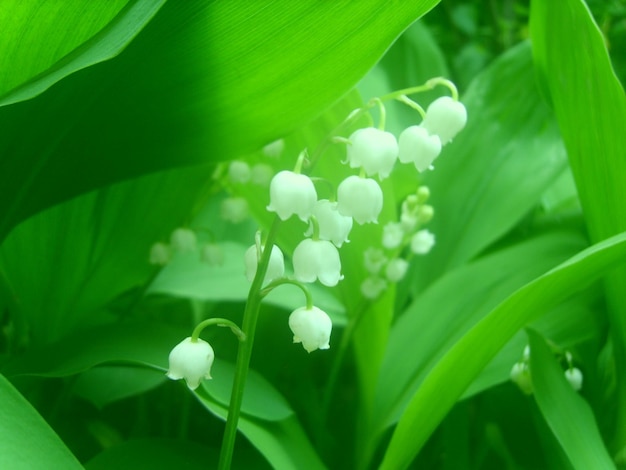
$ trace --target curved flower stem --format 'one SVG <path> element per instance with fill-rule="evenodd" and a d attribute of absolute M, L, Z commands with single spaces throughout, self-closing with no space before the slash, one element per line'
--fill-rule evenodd
<path fill-rule="evenodd" d="M 234 379 L 226 425 L 222 442 L 218 470 L 230 470 L 237 432 L 237 428 L 247 375 L 254 341 L 254 337 L 262 299 L 261 291 L 280 221 L 276 216 L 267 237 L 264 250 L 248 295 L 242 322 L 242 330 L 248 340 L 239 343 Z"/>
<path fill-rule="evenodd" d="M 273 281 L 264 288 L 260 293 L 261 297 L 264 297 L 275 288 L 281 285 L 287 284 L 291 284 L 296 286 L 302 290 L 305 296 L 306 302 L 306 308 L 310 310 L 313 306 L 313 298 L 310 292 L 303 283 L 292 279 L 286 278 L 281 278 Z"/>
<path fill-rule="evenodd" d="M 215 325 L 225 327 L 229 327 L 233 333 L 238 337 L 239 341 L 245 341 L 246 337 L 245 333 L 233 322 L 229 320 L 222 318 L 209 318 L 199 323 L 195 328 L 192 333 L 191 338 L 191 342 L 196 342 L 204 328 L 211 325 Z"/>

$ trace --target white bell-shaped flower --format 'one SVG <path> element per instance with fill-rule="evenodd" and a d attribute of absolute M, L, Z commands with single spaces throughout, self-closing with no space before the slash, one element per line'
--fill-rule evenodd
<path fill-rule="evenodd" d="M 295 214 L 302 220 L 306 222 L 311 215 L 314 206 L 317 200 L 317 194 L 313 182 L 308 176 L 285 170 L 276 174 L 272 179 L 270 186 L 270 203 L 267 207 L 268 211 L 277 213 L 281 220 L 287 220 L 291 215 Z"/>
<path fill-rule="evenodd" d="M 224 261 L 224 253 L 222 249 L 219 244 L 213 243 L 208 243 L 202 248 L 201 255 L 201 260 L 211 266 L 219 266 L 223 265 Z"/>
<path fill-rule="evenodd" d="M 269 143 L 262 148 L 262 151 L 265 156 L 272 158 L 278 158 L 283 153 L 285 146 L 285 141 L 281 138 Z"/>
<path fill-rule="evenodd" d="M 247 162 L 235 160 L 230 162 L 228 170 L 228 176 L 231 182 L 238 184 L 245 184 L 250 180 L 251 176 L 251 171 L 250 167 Z"/>
<path fill-rule="evenodd" d="M 251 169 L 251 182 L 256 185 L 264 187 L 268 187 L 274 174 L 274 170 L 271 166 L 264 163 L 256 163 Z"/>
<path fill-rule="evenodd" d="M 451 141 L 464 127 L 467 121 L 467 112 L 465 106 L 460 102 L 455 100 L 448 96 L 444 96 L 437 99 L 431 103 L 427 109 L 425 117 L 421 125 L 427 130 L 429 135 L 435 135 L 439 136 L 442 146 Z"/>
<path fill-rule="evenodd" d="M 395 222 L 388 222 L 383 228 L 382 244 L 385 248 L 390 250 L 396 248 L 400 246 L 404 238 L 405 232 L 402 224 Z"/>
<path fill-rule="evenodd" d="M 195 232 L 189 229 L 180 227 L 174 230 L 171 235 L 170 240 L 170 244 L 173 250 L 180 253 L 185 252 L 194 251 L 197 246 L 197 238 Z"/>
<path fill-rule="evenodd" d="M 319 238 L 323 240 L 328 240 L 334 243 L 337 247 L 341 247 L 343 243 L 349 242 L 348 237 L 353 225 L 353 218 L 342 215 L 337 211 L 337 202 L 332 202 L 324 199 L 318 201 L 314 207 L 312 215 L 316 218 L 319 228 Z M 310 237 L 313 233 L 312 224 L 304 235 Z"/>
<path fill-rule="evenodd" d="M 236 224 L 241 223 L 249 217 L 249 208 L 247 200 L 242 197 L 228 197 L 223 200 L 221 204 L 220 213 L 222 219 L 231 223 Z"/>
<path fill-rule="evenodd" d="M 378 274 L 384 265 L 387 263 L 388 259 L 380 248 L 370 247 L 365 250 L 364 255 L 364 266 L 370 274 Z"/>
<path fill-rule="evenodd" d="M 575 391 L 581 390 L 583 382 L 583 376 L 581 371 L 578 368 L 572 367 L 565 370 L 565 376 L 567 380 Z"/>
<path fill-rule="evenodd" d="M 364 297 L 369 300 L 374 300 L 378 298 L 384 291 L 387 287 L 387 282 L 381 277 L 374 275 L 365 279 L 361 284 L 360 289 L 363 296 Z"/>
<path fill-rule="evenodd" d="M 302 343 L 305 350 L 309 353 L 317 349 L 330 349 L 329 343 L 332 329 L 332 322 L 329 316 L 323 311 L 314 306 L 310 309 L 303 307 L 299 308 L 292 312 L 289 318 L 289 326 L 294 335 L 293 339 L 294 343 Z"/>
<path fill-rule="evenodd" d="M 211 379 L 210 371 L 214 360 L 214 351 L 208 342 L 198 339 L 193 342 L 189 336 L 171 350 L 169 357 L 169 369 L 167 373 L 167 377 L 173 380 L 185 379 L 189 389 L 194 390 L 198 387 L 202 379 Z"/>
<path fill-rule="evenodd" d="M 382 209 L 383 203 L 383 193 L 379 185 L 375 180 L 352 175 L 341 182 L 337 190 L 337 194 L 338 210 L 340 214 L 352 217 L 358 224 L 371 223 L 377 223 L 377 219 Z"/>
<path fill-rule="evenodd" d="M 510 373 L 510 378 L 520 389 L 524 394 L 531 395 L 533 392 L 533 386 L 529 368 L 527 363 L 523 362 L 518 362 L 514 364 Z"/>
<path fill-rule="evenodd" d="M 388 280 L 391 282 L 397 283 L 404 278 L 408 269 L 409 263 L 405 259 L 399 258 L 395 258 L 390 261 L 387 265 L 385 269 L 385 274 Z"/>
<path fill-rule="evenodd" d="M 427 254 L 432 248 L 435 244 L 435 235 L 427 229 L 423 229 L 415 233 L 411 239 L 411 251 L 416 254 Z"/>
<path fill-rule="evenodd" d="M 308 238 L 300 242 L 294 251 L 292 259 L 295 279 L 299 281 L 308 283 L 313 282 L 317 279 L 324 285 L 331 287 L 337 285 L 339 281 L 344 278 L 341 274 L 341 262 L 337 248 L 330 241 L 324 240 L 315 240 Z"/>
<path fill-rule="evenodd" d="M 370 176 L 377 174 L 381 180 L 388 177 L 393 168 L 398 155 L 398 144 L 394 135 L 388 132 L 372 127 L 358 129 L 349 138 L 351 143 L 347 148 L 347 160 L 351 168 L 363 168 L 367 175 Z"/>
<path fill-rule="evenodd" d="M 166 243 L 158 242 L 153 244 L 150 250 L 149 259 L 150 264 L 154 265 L 163 266 L 169 262 L 171 258 L 171 251 L 170 247 Z"/>
<path fill-rule="evenodd" d="M 278 246 L 274 245 L 273 246 L 263 284 L 263 286 L 275 279 L 283 277 L 284 273 L 284 257 L 282 252 Z M 257 245 L 255 244 L 248 248 L 244 257 L 246 269 L 246 276 L 249 282 L 252 282 L 256 274 L 258 263 L 258 259 L 263 255 L 257 253 Z"/>
<path fill-rule="evenodd" d="M 439 156 L 442 146 L 441 141 L 438 135 L 429 135 L 428 131 L 422 126 L 410 126 L 400 134 L 399 143 L 399 160 L 403 163 L 413 163 L 419 172 L 423 172 L 430 168 L 434 160 Z"/>

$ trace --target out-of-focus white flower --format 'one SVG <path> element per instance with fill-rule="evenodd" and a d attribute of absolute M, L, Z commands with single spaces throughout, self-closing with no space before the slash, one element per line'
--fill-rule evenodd
<path fill-rule="evenodd" d="M 256 163 L 251 169 L 251 182 L 256 185 L 260 186 L 265 187 L 269 186 L 271 180 L 274 175 L 274 169 L 270 165 L 263 163 Z"/>
<path fill-rule="evenodd" d="M 209 343 L 200 339 L 193 341 L 189 336 L 171 350 L 169 357 L 169 369 L 167 373 L 167 377 L 173 380 L 185 379 L 189 389 L 194 390 L 198 387 L 202 379 L 211 379 L 210 371 L 214 360 L 214 352 Z"/>
<path fill-rule="evenodd" d="M 263 286 L 275 279 L 283 277 L 284 273 L 284 257 L 282 252 L 278 246 L 274 245 L 273 246 L 263 284 Z M 244 256 L 246 271 L 245 271 L 248 281 L 252 282 L 256 274 L 259 259 L 262 255 L 262 253 L 257 253 L 257 246 L 256 244 L 249 247 Z M 263 251 L 264 247 L 260 250 Z"/>
<path fill-rule="evenodd" d="M 361 284 L 360 289 L 363 296 L 364 297 L 370 300 L 374 300 L 378 298 L 384 291 L 387 287 L 387 282 L 381 277 L 374 275 L 365 279 Z"/>
<path fill-rule="evenodd" d="M 331 287 L 337 285 L 339 281 L 344 278 L 341 274 L 341 262 L 337 248 L 330 241 L 324 240 L 315 240 L 307 238 L 300 242 L 294 251 L 292 259 L 295 279 L 299 281 L 308 283 L 313 282 L 317 279 L 324 285 Z"/>
<path fill-rule="evenodd" d="M 410 126 L 401 133 L 399 140 L 399 160 L 403 163 L 413 163 L 419 172 L 423 172 L 430 168 L 435 159 L 439 156 L 442 146 L 439 136 L 435 135 L 429 135 L 428 131 L 422 126 Z"/>
<path fill-rule="evenodd" d="M 383 203 L 383 194 L 381 188 L 375 180 L 352 175 L 343 180 L 338 187 L 337 194 L 338 210 L 340 214 L 352 217 L 358 224 L 371 223 L 377 223 L 377 219 L 382 209 Z"/>
<path fill-rule="evenodd" d="M 394 135 L 388 132 L 372 127 L 357 129 L 349 138 L 351 143 L 347 148 L 347 160 L 351 168 L 363 168 L 367 175 L 371 176 L 377 173 L 381 180 L 388 177 L 393 168 L 398 155 L 398 144 Z"/>
<path fill-rule="evenodd" d="M 365 250 L 364 255 L 364 265 L 367 271 L 371 274 L 378 274 L 384 265 L 387 263 L 388 259 L 380 248 L 370 247 Z"/>
<path fill-rule="evenodd" d="M 329 343 L 332 329 L 332 322 L 329 316 L 323 311 L 314 306 L 310 309 L 303 307 L 299 308 L 292 312 L 289 318 L 289 326 L 294 335 L 293 339 L 294 343 L 302 343 L 305 350 L 309 353 L 317 349 L 330 349 Z"/>
<path fill-rule="evenodd" d="M 170 247 L 166 244 L 161 242 L 157 242 L 152 245 L 150 250 L 149 259 L 150 264 L 155 265 L 161 266 L 166 265 L 170 261 L 171 257 L 171 252 Z"/>
<path fill-rule="evenodd" d="M 408 269 L 409 263 L 405 259 L 399 258 L 395 258 L 388 263 L 386 267 L 385 272 L 387 279 L 391 282 L 397 283 L 404 278 Z"/>
<path fill-rule="evenodd" d="M 273 158 L 278 158 L 283 152 L 285 147 L 285 143 L 283 139 L 278 139 L 264 146 L 262 150 L 263 154 L 268 157 Z"/>
<path fill-rule="evenodd" d="M 383 228 L 382 244 L 385 248 L 390 250 L 398 247 L 402 242 L 404 238 L 405 232 L 401 223 L 392 222 L 388 222 Z"/>
<path fill-rule="evenodd" d="M 222 249 L 219 244 L 213 243 L 208 243 L 202 248 L 201 257 L 202 261 L 206 262 L 209 266 L 221 266 L 224 261 L 224 254 Z"/>
<path fill-rule="evenodd" d="M 464 127 L 467 121 L 467 112 L 465 106 L 460 102 L 455 100 L 450 97 L 445 96 L 436 99 L 431 103 L 427 109 L 425 118 L 421 125 L 427 130 L 429 135 L 435 135 L 439 136 L 442 146 L 451 141 Z"/>
<path fill-rule="evenodd" d="M 228 176 L 231 182 L 238 184 L 243 184 L 247 183 L 250 179 L 251 175 L 251 171 L 250 167 L 247 162 L 235 160 L 230 162 L 228 170 Z"/>
<path fill-rule="evenodd" d="M 197 238 L 195 232 L 187 228 L 181 228 L 174 229 L 170 237 L 170 244 L 173 250 L 181 253 L 185 252 L 194 251 L 197 247 Z"/>
<path fill-rule="evenodd" d="M 513 382 L 518 386 L 523 393 L 530 395 L 533 393 L 533 388 L 532 381 L 529 369 L 527 363 L 523 362 L 518 362 L 514 364 L 514 365 L 510 373 L 510 377 Z"/>
<path fill-rule="evenodd" d="M 308 176 L 285 170 L 276 174 L 272 179 L 270 186 L 270 203 L 267 207 L 268 211 L 277 213 L 281 220 L 285 220 L 295 213 L 302 220 L 306 222 L 311 215 L 317 199 L 317 194 L 312 181 Z"/>
<path fill-rule="evenodd" d="M 241 223 L 249 217 L 249 209 L 247 200 L 242 197 L 230 197 L 224 199 L 221 204 L 221 209 L 220 214 L 222 219 L 235 224 Z"/>
<path fill-rule="evenodd" d="M 575 391 L 580 391 L 582 387 L 583 381 L 583 377 L 582 373 L 579 369 L 574 367 L 569 367 L 571 368 L 566 369 L 564 374 L 567 380 Z"/>
<path fill-rule="evenodd" d="M 319 228 L 319 239 L 328 240 L 334 243 L 337 247 L 341 247 L 344 242 L 349 242 L 348 237 L 353 225 L 353 218 L 342 215 L 337 211 L 337 202 L 331 202 L 324 199 L 318 201 L 314 207 L 312 215 L 316 218 Z M 313 233 L 312 224 L 304 235 L 310 237 Z"/>
<path fill-rule="evenodd" d="M 416 254 L 425 254 L 429 253 L 432 248 L 435 244 L 435 235 L 425 228 L 415 233 L 411 239 L 411 251 Z"/>

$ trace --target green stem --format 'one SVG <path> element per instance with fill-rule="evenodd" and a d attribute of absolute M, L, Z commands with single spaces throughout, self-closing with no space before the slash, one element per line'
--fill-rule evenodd
<path fill-rule="evenodd" d="M 303 283 L 298 281 L 287 278 L 281 278 L 273 281 L 264 288 L 260 293 L 262 298 L 269 294 L 273 289 L 281 285 L 287 284 L 291 284 L 296 286 L 301 289 L 305 296 L 306 302 L 306 309 L 311 310 L 313 306 L 313 298 L 310 292 Z"/>
<path fill-rule="evenodd" d="M 267 237 L 261 260 L 258 266 L 256 274 L 249 292 L 242 323 L 242 329 L 247 338 L 245 342 L 240 342 L 235 368 L 235 374 L 226 424 L 223 438 L 218 467 L 219 470 L 226 470 L 230 469 L 233 454 L 245 384 L 247 378 L 257 322 L 262 298 L 261 292 L 271 253 L 280 223 L 280 219 L 276 216 Z"/>
<path fill-rule="evenodd" d="M 215 325 L 225 327 L 229 327 L 233 333 L 237 336 L 240 341 L 242 342 L 246 341 L 246 336 L 244 332 L 233 322 L 229 320 L 222 318 L 209 318 L 199 323 L 195 328 L 192 333 L 191 338 L 191 342 L 196 342 L 198 339 L 200 334 L 206 326 Z"/>

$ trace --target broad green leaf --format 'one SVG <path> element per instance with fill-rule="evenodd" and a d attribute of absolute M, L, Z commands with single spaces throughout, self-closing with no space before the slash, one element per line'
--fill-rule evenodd
<path fill-rule="evenodd" d="M 437 244 L 427 258 L 420 262 L 415 271 L 414 293 L 420 290 L 447 270 L 463 263 L 475 256 L 508 231 L 534 206 L 545 189 L 561 174 L 566 164 L 565 154 L 556 124 L 535 87 L 529 43 L 522 43 L 504 54 L 474 80 L 462 100 L 468 109 L 468 125 L 453 141 L 444 148 L 435 165 L 435 170 L 425 174 L 423 181 L 432 191 L 431 201 L 437 213 L 428 228 L 437 235 Z"/>
<path fill-rule="evenodd" d="M 0 468 L 19 470 L 29 470 L 35 468 L 50 468 L 79 469 L 83 467 L 45 421 L 20 393 L 8 382 L 4 376 L 0 375 L 0 400 L 2 404 L 0 408 Z"/>
<path fill-rule="evenodd" d="M 112 316 L 98 315 L 103 307 L 121 293 L 144 284 L 157 269 L 148 262 L 150 246 L 161 239 L 167 240 L 171 231 L 184 221 L 192 206 L 204 187 L 210 168 L 206 167 L 172 170 L 125 182 L 87 194 L 38 214 L 17 227 L 0 247 L 0 270 L 5 289 L 14 301 L 13 314 L 22 324 L 18 336 L 25 334 L 26 329 L 34 342 L 47 342 L 55 340 L 81 325 L 113 320 Z"/>
<path fill-rule="evenodd" d="M 565 378 L 563 369 L 555 360 L 544 338 L 532 329 L 527 329 L 531 351 L 530 358 L 530 366 L 532 378 L 534 395 L 544 418 L 566 453 L 573 467 L 578 470 L 597 469 L 614 469 L 615 466 L 610 457 L 603 442 L 591 409 L 587 402 L 575 392 Z"/>
<path fill-rule="evenodd" d="M 69 74 L 115 56 L 135 37 L 165 2 L 165 0 L 117 0 L 105 2 L 83 2 L 75 0 L 60 2 L 6 0 L 0 9 L 0 23 L 4 25 L 3 35 L 0 39 L 0 107 L 28 99 L 38 95 Z"/>
<path fill-rule="evenodd" d="M 239 418 L 238 429 L 264 456 L 274 469 L 281 470 L 294 470 L 302 468 L 304 462 L 307 469 L 326 469 L 294 415 L 282 421 L 270 422 L 260 422 L 244 415 Z M 194 392 L 202 405 L 215 415 L 223 419 L 227 416 L 227 408 L 208 396 L 203 388 L 199 388 Z"/>
<path fill-rule="evenodd" d="M 518 290 L 500 304 L 458 341 L 432 369 L 407 406 L 395 430 L 381 466 L 382 469 L 405 468 L 419 451 L 439 423 L 478 374 L 516 332 L 526 324 L 557 305 L 571 295 L 588 286 L 609 270 L 616 267 L 626 259 L 626 234 L 621 234 L 586 249 Z"/>
<path fill-rule="evenodd" d="M 190 0 L 185 2 L 167 2 L 130 45 L 118 57 L 70 75 L 36 98 L 0 109 L 0 156 L 0 240 L 20 220 L 54 203 L 107 184 L 169 167 L 226 159 L 249 153 L 305 124 L 346 94 L 378 59 L 403 30 L 438 2 L 434 0 L 389 3 L 382 0 L 325 4 L 312 0 L 297 2 L 282 0 L 251 2 Z M 129 21 L 126 32 L 135 31 L 136 25 Z"/>

